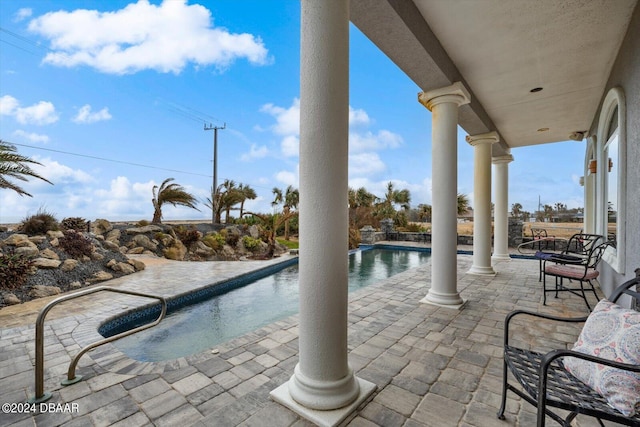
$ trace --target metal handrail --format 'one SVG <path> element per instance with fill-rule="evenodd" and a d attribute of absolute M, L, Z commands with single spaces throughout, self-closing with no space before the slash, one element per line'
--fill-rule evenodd
<path fill-rule="evenodd" d="M 68 371 L 67 380 L 63 381 L 61 385 L 69 385 L 80 381 L 82 376 L 75 377 L 75 369 L 81 356 L 94 348 L 140 331 L 157 325 L 165 317 L 167 309 L 167 304 L 165 298 L 160 296 L 132 291 L 113 288 L 106 286 L 100 286 L 98 287 L 75 293 L 55 299 L 42 308 L 36 320 L 36 340 L 35 338 L 36 352 L 35 383 L 35 396 L 28 400 L 29 403 L 38 403 L 46 401 L 51 397 L 51 393 L 44 393 L 44 321 L 47 314 L 54 306 L 62 302 L 90 294 L 102 291 L 106 291 L 161 300 L 162 307 L 160 315 L 154 322 L 129 330 L 91 344 L 80 350 L 71 363 Z"/>

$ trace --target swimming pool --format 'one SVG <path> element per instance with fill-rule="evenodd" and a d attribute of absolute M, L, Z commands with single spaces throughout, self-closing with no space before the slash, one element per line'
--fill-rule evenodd
<path fill-rule="evenodd" d="M 298 312 L 298 265 L 294 264 L 266 277 L 242 284 L 250 285 L 240 287 L 206 300 L 182 308 L 170 313 L 159 325 L 136 334 L 116 341 L 112 343 L 131 358 L 142 361 L 163 361 L 197 353 L 294 314 Z M 388 249 L 375 249 L 357 251 L 349 255 L 349 292 L 356 290 L 392 276 L 406 270 L 417 267 L 426 262 L 430 256 L 429 252 L 423 251 Z M 146 321 L 133 319 L 127 322 L 117 321 L 118 328 L 103 325 L 99 332 L 106 336 L 113 335 L 123 328 L 130 329 Z"/>

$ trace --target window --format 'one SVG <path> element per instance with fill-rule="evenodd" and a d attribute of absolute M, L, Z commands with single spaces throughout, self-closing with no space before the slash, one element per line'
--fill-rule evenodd
<path fill-rule="evenodd" d="M 603 260 L 619 273 L 624 273 L 625 237 L 625 222 L 626 214 L 625 209 L 626 185 L 626 154 L 625 150 L 626 138 L 625 131 L 626 127 L 625 118 L 626 111 L 623 91 L 619 88 L 612 88 L 605 98 L 600 115 L 598 129 L 598 136 L 599 150 L 597 158 L 598 190 L 598 208 L 600 213 L 597 228 L 599 233 L 608 237 L 614 244 L 606 250 Z"/>

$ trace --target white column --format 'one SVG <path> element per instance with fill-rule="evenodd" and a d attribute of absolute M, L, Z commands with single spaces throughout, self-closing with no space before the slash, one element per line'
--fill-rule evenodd
<path fill-rule="evenodd" d="M 492 261 L 511 261 L 508 251 L 508 214 L 509 210 L 508 199 L 508 164 L 513 161 L 513 156 L 510 154 L 493 158 L 492 161 L 495 167 L 495 182 L 494 191 L 495 195 L 494 226 L 494 251 L 492 257 Z"/>
<path fill-rule="evenodd" d="M 420 93 L 418 97 L 419 101 L 432 112 L 432 251 L 431 260 L 432 268 L 431 287 L 422 302 L 454 308 L 461 308 L 464 303 L 457 290 L 457 141 L 458 107 L 470 103 L 470 94 L 459 81 L 447 87 Z"/>
<path fill-rule="evenodd" d="M 492 235 L 491 227 L 491 145 L 499 140 L 496 131 L 483 134 L 466 137 L 467 142 L 474 147 L 474 223 L 473 264 L 468 273 L 486 275 L 496 275 L 491 265 L 491 239 Z"/>
<path fill-rule="evenodd" d="M 319 425 L 335 425 L 340 422 L 375 390 L 375 385 L 356 378 L 348 363 L 347 333 L 348 273 L 348 211 L 346 201 L 348 187 L 349 46 L 349 0 L 303 0 L 301 4 L 300 177 L 300 201 L 299 232 L 301 241 L 299 267 L 300 308 L 299 335 L 299 362 L 290 380 L 271 393 L 272 398 Z"/>

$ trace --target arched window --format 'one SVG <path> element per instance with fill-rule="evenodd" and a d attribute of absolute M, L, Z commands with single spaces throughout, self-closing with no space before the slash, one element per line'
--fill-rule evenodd
<path fill-rule="evenodd" d="M 625 235 L 625 227 L 626 211 L 625 207 L 626 187 L 626 112 L 624 94 L 621 88 L 612 88 L 605 98 L 600 115 L 598 129 L 598 140 L 599 150 L 597 162 L 598 185 L 598 204 L 599 210 L 598 231 L 615 243 L 605 253 L 603 259 L 619 273 L 624 273 Z"/>

